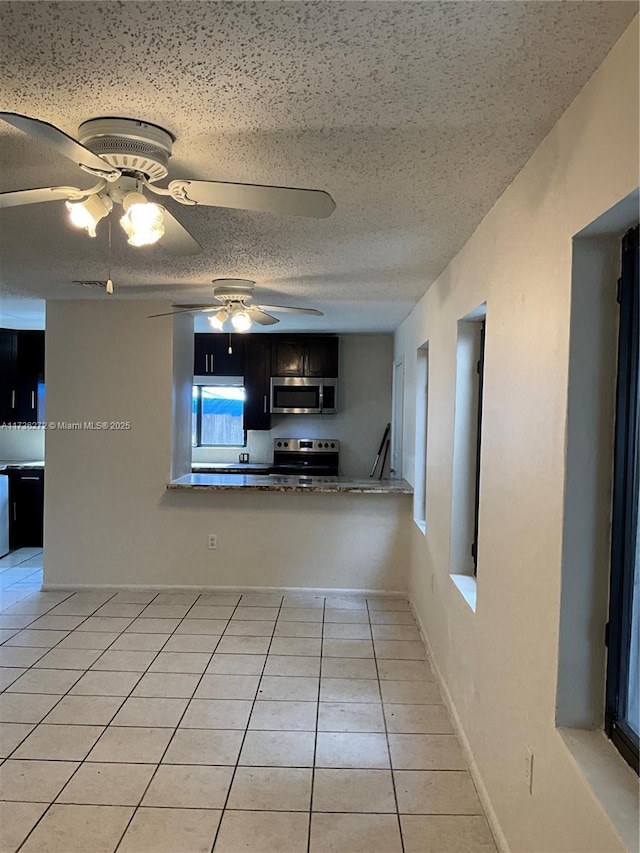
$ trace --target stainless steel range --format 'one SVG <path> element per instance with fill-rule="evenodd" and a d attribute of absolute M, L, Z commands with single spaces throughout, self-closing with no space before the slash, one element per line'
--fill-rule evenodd
<path fill-rule="evenodd" d="M 278 438 L 274 441 L 274 448 L 272 473 L 287 475 L 327 476 L 337 476 L 339 469 L 339 441 L 335 439 L 314 439 Z"/>

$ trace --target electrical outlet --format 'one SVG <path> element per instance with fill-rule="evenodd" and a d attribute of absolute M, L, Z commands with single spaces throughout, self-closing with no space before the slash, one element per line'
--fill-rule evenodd
<path fill-rule="evenodd" d="M 208 550 L 217 550 L 218 544 L 217 534 L 210 534 L 208 537 Z"/>
<path fill-rule="evenodd" d="M 526 746 L 525 765 L 525 779 L 528 786 L 529 794 L 533 795 L 533 778 L 534 756 L 529 746 Z"/>

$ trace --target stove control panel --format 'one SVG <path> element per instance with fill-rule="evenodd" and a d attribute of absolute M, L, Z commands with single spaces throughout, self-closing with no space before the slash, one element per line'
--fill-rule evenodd
<path fill-rule="evenodd" d="M 307 439 L 285 438 L 274 439 L 274 451 L 305 452 L 328 452 L 335 453 L 339 452 L 339 441 L 335 439 Z"/>

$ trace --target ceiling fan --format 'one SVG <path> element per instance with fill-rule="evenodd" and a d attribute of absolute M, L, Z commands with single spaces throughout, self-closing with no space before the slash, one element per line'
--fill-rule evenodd
<path fill-rule="evenodd" d="M 213 296 L 223 305 L 190 305 L 176 306 L 178 310 L 149 316 L 153 318 L 188 313 L 208 313 L 213 315 L 207 319 L 215 331 L 226 331 L 232 329 L 237 332 L 244 332 L 249 330 L 254 322 L 266 326 L 275 324 L 280 321 L 267 312 L 284 313 L 293 313 L 309 315 L 323 316 L 323 312 L 317 309 L 286 306 L 247 304 L 254 296 L 255 282 L 241 279 L 217 279 L 213 281 L 214 287 Z"/>
<path fill-rule="evenodd" d="M 132 246 L 150 245 L 162 239 L 162 245 L 173 255 L 189 255 L 201 251 L 200 245 L 166 208 L 147 199 L 143 191 L 169 197 L 180 204 L 220 207 L 320 218 L 328 217 L 336 207 L 330 194 L 321 190 L 197 180 L 171 180 L 165 189 L 154 184 L 168 176 L 167 166 L 175 137 L 168 131 L 153 124 L 126 118 L 97 118 L 86 121 L 79 126 L 78 141 L 50 123 L 15 113 L 0 111 L 0 119 L 46 145 L 76 163 L 81 169 L 99 179 L 96 185 L 86 190 L 65 186 L 38 188 L 0 193 L 0 208 L 61 200 L 65 201 L 71 223 L 94 237 L 97 224 L 112 211 L 114 204 L 121 204 L 125 210 L 120 222 Z"/>

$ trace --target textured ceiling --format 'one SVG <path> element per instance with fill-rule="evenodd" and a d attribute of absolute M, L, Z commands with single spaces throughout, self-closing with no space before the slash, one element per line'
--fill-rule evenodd
<path fill-rule="evenodd" d="M 609 51 L 637 10 L 637 3 L 625 2 L 281 2 L 95 2 L 0 2 L 0 108 L 41 118 L 74 135 L 80 122 L 100 115 L 122 115 L 159 124 L 176 135 L 169 176 L 311 187 L 329 190 L 338 205 L 330 219 L 312 220 L 222 209 L 171 207 L 205 249 L 198 257 L 174 258 L 158 247 L 131 249 L 115 227 L 112 274 L 118 295 L 196 301 L 206 300 L 212 278 L 247 277 L 260 284 L 259 300 L 321 307 L 327 315 L 294 328 L 373 331 L 394 329 L 468 237 Z M 73 279 L 106 279 L 106 227 L 92 240 L 68 227 L 61 202 L 0 211 L 0 286 L 5 296 L 108 298 L 70 283 Z M 68 161 L 0 122 L 0 191 L 57 184 L 90 186 L 92 181 Z"/>

